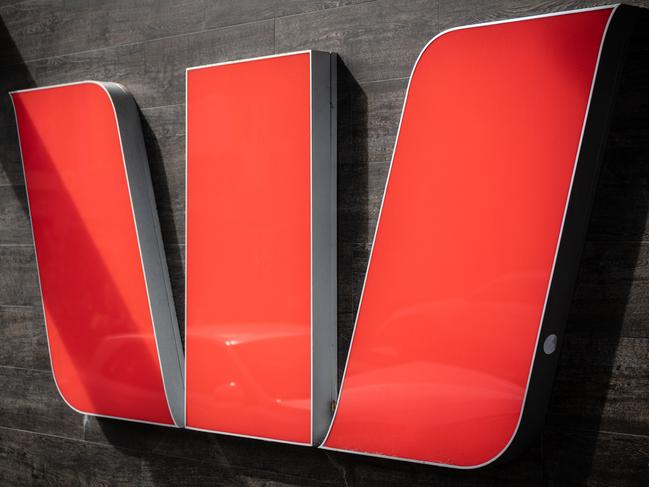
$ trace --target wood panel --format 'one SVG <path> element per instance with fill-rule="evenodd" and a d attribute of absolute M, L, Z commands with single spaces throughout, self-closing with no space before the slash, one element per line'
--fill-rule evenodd
<path fill-rule="evenodd" d="M 379 0 L 376 2 L 320 11 L 307 15 L 280 18 L 276 20 L 276 48 L 278 52 L 287 52 L 307 48 L 338 52 L 355 78 L 360 82 L 408 77 L 420 50 L 438 29 L 438 2 L 434 0 Z"/>
<path fill-rule="evenodd" d="M 80 439 L 83 435 L 83 416 L 78 414 L 68 407 L 58 393 L 52 375 L 49 370 L 32 370 L 10 367 L 0 367 L 0 388 L 3 392 L 0 396 L 0 426 Z"/>
<path fill-rule="evenodd" d="M 32 240 L 28 213 L 27 208 L 27 201 L 24 186 L 12 185 L 0 185 L 0 245 L 17 244 L 31 244 Z"/>
<path fill-rule="evenodd" d="M 613 431 L 649 437 L 649 346 L 649 339 L 623 338 L 619 339 L 603 333 L 568 333 L 562 347 L 560 365 L 553 391 L 552 401 L 547 420 L 549 425 L 559 427 L 566 426 L 570 428 L 593 432 L 598 430 Z"/>
<path fill-rule="evenodd" d="M 341 480 L 340 472 L 331 468 L 331 464 L 324 453 L 314 449 L 297 446 L 256 441 L 240 438 L 193 431 L 181 431 L 145 425 L 129 425 L 119 421 L 94 418 L 90 418 L 86 425 L 86 440 L 121 447 L 129 447 L 142 452 L 147 455 L 154 454 L 212 464 L 214 470 L 232 467 L 239 469 L 251 469 L 271 475 L 290 478 L 316 479 L 328 483 L 335 483 Z"/>
<path fill-rule="evenodd" d="M 184 124 L 185 108 L 183 104 L 155 108 L 143 109 L 141 113 L 141 121 L 150 168 L 158 212 L 165 242 L 165 246 L 184 244 L 185 224 L 184 214 L 185 210 L 185 129 Z"/>
<path fill-rule="evenodd" d="M 274 22 L 270 20 L 199 32 L 191 35 L 181 35 L 128 44 L 27 61 L 17 68 L 8 69 L 6 75 L 0 76 L 0 93 L 36 85 L 43 86 L 87 79 L 104 80 L 122 83 L 133 93 L 141 108 L 179 104 L 184 102 L 185 67 L 274 53 Z M 9 97 L 1 97 L 0 102 L 0 126 L 10 126 L 14 118 Z"/>
<path fill-rule="evenodd" d="M 9 185 L 13 185 L 20 186 L 24 184 L 23 176 L 20 161 L 20 151 L 19 146 L 16 142 L 17 138 L 14 120 L 10 118 L 5 125 L 0 128 L 0 186 Z M 0 123 L 7 119 L 0 116 Z"/>
<path fill-rule="evenodd" d="M 216 2 L 207 2 L 205 15 L 207 27 L 215 27 L 227 25 L 235 25 L 241 23 L 281 17 L 327 9 L 365 2 L 373 0 L 293 0 L 289 1 L 281 0 L 268 0 L 264 1 L 252 0 L 223 0 Z"/>
<path fill-rule="evenodd" d="M 31 245 L 23 245 L 19 246 L 15 245 L 0 245 L 0 305 L 39 306 L 41 302 L 37 271 L 34 250 Z"/>
<path fill-rule="evenodd" d="M 649 242 L 603 242 L 588 242 L 583 251 L 580 271 L 569 316 L 570 330 L 588 332 L 602 332 L 612 336 L 624 336 L 634 338 L 647 338 L 649 317 Z"/>
<path fill-rule="evenodd" d="M 40 304 L 35 306 L 0 306 L 0 366 L 5 366 L 50 372 L 50 365 L 45 327 Z"/>
<path fill-rule="evenodd" d="M 35 485 L 40 486 L 120 486 L 143 485 L 143 467 L 142 460 L 128 451 L 101 445 L 61 438 L 57 436 L 37 434 L 13 429 L 0 428 L 0 477 L 6 485 L 15 486 Z"/>
<path fill-rule="evenodd" d="M 150 0 L 134 2 L 127 0 L 113 0 L 109 2 L 98 0 L 46 0 L 19 2 L 0 8 L 0 14 L 19 52 L 3 52 L 0 56 L 0 62 L 8 64 L 13 62 L 32 60 L 81 51 L 86 51 L 116 45 L 205 30 L 205 6 L 203 1 L 181 0 Z"/>
<path fill-rule="evenodd" d="M 649 470 L 647 459 L 647 452 L 649 448 L 649 437 L 639 435 L 624 435 L 603 431 L 598 433 L 577 431 L 566 429 L 559 430 L 547 428 L 544 435 L 545 471 L 548 486 L 584 485 L 605 487 L 612 486 L 645 486 Z"/>
<path fill-rule="evenodd" d="M 497 485 L 645 485 L 649 472 L 649 268 L 648 206 L 649 202 L 649 67 L 643 50 L 632 55 L 634 69 L 625 75 L 623 95 L 618 101 L 603 174 L 595 204 L 546 427 L 542 438 L 519 460 L 475 472 L 462 472 L 203 433 L 79 416 L 64 405 L 52 383 L 14 119 L 8 96 L 0 96 L 0 415 L 0 475 L 3 485 L 352 485 L 356 486 L 407 485 L 474 486 Z M 0 91 L 88 79 L 122 82 L 133 92 L 140 110 L 177 310 L 183 332 L 184 282 L 184 171 L 185 167 L 184 68 L 190 66 L 307 48 L 339 52 L 338 167 L 339 368 L 344 365 L 410 71 L 423 45 L 443 28 L 602 4 L 607 1 L 475 0 L 246 0 L 206 1 L 0 0 Z M 649 8 L 647 0 L 632 2 Z"/>
<path fill-rule="evenodd" d="M 214 2 L 202 0 L 147 0 L 135 2 L 131 0 L 49 0 L 13 2 L 6 0 L 0 4 L 0 14 L 19 52 L 4 51 L 0 53 L 0 63 L 7 64 L 143 41 L 192 33 L 223 27 L 332 8 L 372 0 L 299 0 L 283 1 L 231 0 Z"/>

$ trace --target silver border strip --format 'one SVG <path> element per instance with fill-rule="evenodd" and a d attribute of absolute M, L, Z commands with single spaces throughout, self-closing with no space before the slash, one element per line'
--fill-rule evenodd
<path fill-rule="evenodd" d="M 336 197 L 337 159 L 336 133 L 337 127 L 336 55 L 312 50 L 311 55 L 311 244 L 312 267 L 311 272 L 312 289 L 311 294 L 311 388 L 311 444 L 319 444 L 328 430 L 333 414 L 332 405 L 337 395 L 337 205 Z"/>

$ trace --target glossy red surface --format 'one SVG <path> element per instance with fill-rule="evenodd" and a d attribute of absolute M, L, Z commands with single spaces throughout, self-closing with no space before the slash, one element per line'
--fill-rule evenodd
<path fill-rule="evenodd" d="M 529 376 L 600 47 L 611 9 L 605 9 L 453 30 L 435 39 L 422 53 L 411 80 L 337 412 L 325 447 L 463 467 L 477 466 L 493 460 L 506 448 L 517 428 Z"/>
<path fill-rule="evenodd" d="M 186 390 L 187 425 L 194 428 L 301 443 L 311 443 L 311 355 L 310 142 L 310 53 L 306 53 L 192 69 L 187 74 L 187 211 Z"/>
<path fill-rule="evenodd" d="M 61 394 L 70 405 L 81 412 L 173 425 L 163 386 L 122 153 L 118 128 L 112 103 L 108 93 L 98 84 L 87 82 L 71 85 L 13 93 L 35 243 L 53 373 Z"/>

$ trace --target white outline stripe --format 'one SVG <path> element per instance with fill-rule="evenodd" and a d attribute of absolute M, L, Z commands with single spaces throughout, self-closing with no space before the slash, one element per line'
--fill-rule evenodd
<path fill-rule="evenodd" d="M 219 62 L 210 64 L 203 65 L 199 65 L 186 68 L 186 72 L 197 70 L 205 68 L 210 68 L 228 65 L 245 63 L 248 62 L 266 60 L 280 57 L 284 57 L 303 54 L 311 54 L 314 50 L 303 50 L 299 51 L 294 51 L 286 53 L 276 54 L 269 55 L 235 60 Z"/>
<path fill-rule="evenodd" d="M 411 73 L 406 91 L 393 152 L 384 190 L 363 285 L 348 354 L 346 361 L 335 411 L 328 432 L 319 448 L 327 450 L 358 454 L 375 457 L 450 468 L 464 470 L 468 470 L 480 468 L 490 464 L 495 461 L 505 453 L 517 435 L 525 406 L 531 377 L 535 360 L 550 289 L 553 279 L 555 266 L 569 202 L 582 143 L 585 128 L 602 51 L 610 23 L 619 5 L 615 4 L 532 16 L 454 27 L 441 32 L 432 38 L 422 50 L 416 60 Z M 560 232 L 557 240 L 551 274 L 548 282 L 542 315 L 538 327 L 537 336 L 529 369 L 528 378 L 516 428 L 508 442 L 501 452 L 488 461 L 478 465 L 463 466 L 398 457 L 358 451 L 333 448 L 325 446 L 334 424 L 339 407 L 355 336 L 373 253 L 391 173 L 396 152 L 411 83 L 420 59 L 431 44 L 442 36 L 452 32 L 482 27 L 565 15 L 576 14 L 607 9 L 611 10 L 607 23 L 602 34 L 597 60 L 594 70 L 580 137 L 569 188 L 569 192 L 566 199 Z"/>
<path fill-rule="evenodd" d="M 122 143 L 119 121 L 114 102 L 105 84 L 112 84 L 124 90 L 122 86 L 116 83 L 107 83 L 89 80 L 11 91 L 9 93 L 14 109 L 14 117 L 16 122 L 24 181 L 30 219 L 30 226 L 32 230 L 32 239 L 35 255 L 42 309 L 48 347 L 48 355 L 55 385 L 59 394 L 67 405 L 77 413 L 90 416 L 129 421 L 178 428 L 170 406 L 165 384 L 154 322 L 140 242 L 131 194 L 130 184 Z M 173 424 L 161 423 L 137 419 L 86 412 L 76 408 L 65 398 L 58 384 L 53 364 L 51 348 L 41 280 L 39 261 L 31 213 L 29 193 L 22 149 L 22 140 L 20 136 L 20 128 L 13 98 L 13 94 L 31 92 L 73 86 L 78 85 L 98 85 L 108 97 L 113 113 L 120 146 L 120 150 L 126 183 L 128 190 L 133 226 L 134 226 L 143 278 L 147 295 L 147 301 L 160 373 L 167 408 Z"/>
<path fill-rule="evenodd" d="M 314 162 L 313 151 L 313 120 L 314 116 L 313 97 L 313 51 L 308 50 L 309 60 L 309 157 L 310 161 L 309 168 L 309 224 L 310 246 L 309 250 L 310 258 L 310 284 L 310 300 L 309 304 L 310 308 L 310 410 L 309 429 L 310 445 L 313 445 L 314 427 L 313 421 L 314 417 L 314 342 L 313 338 L 314 330 L 314 283 L 313 260 L 314 254 L 313 221 L 314 217 L 313 208 L 313 166 Z"/>

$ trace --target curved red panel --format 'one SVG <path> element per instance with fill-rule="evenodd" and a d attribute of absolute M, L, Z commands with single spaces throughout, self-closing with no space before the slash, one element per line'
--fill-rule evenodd
<path fill-rule="evenodd" d="M 323 447 L 460 467 L 476 467 L 494 460 L 506 449 L 518 428 L 550 284 L 602 41 L 613 9 L 607 8 L 450 30 L 434 39 L 422 52 L 411 78 L 336 415 Z"/>
<path fill-rule="evenodd" d="M 164 389 L 131 200 L 115 107 L 107 89 L 100 83 L 84 82 L 75 84 L 12 93 L 16 115 L 32 224 L 52 367 L 56 383 L 62 396 L 71 407 L 82 413 L 173 425 Z"/>

